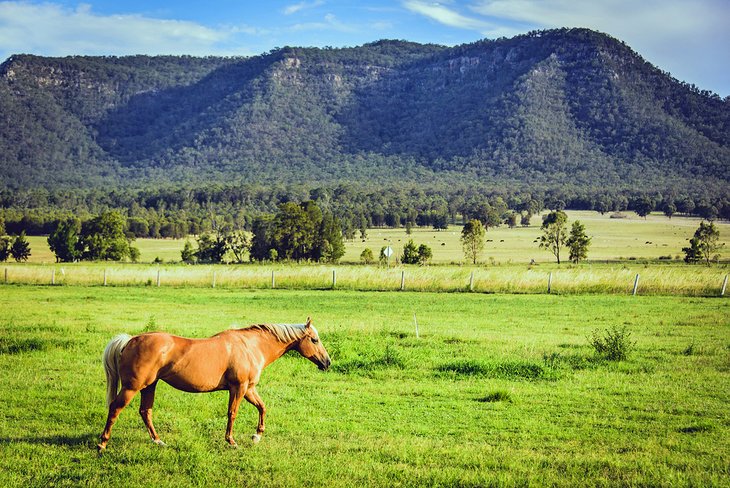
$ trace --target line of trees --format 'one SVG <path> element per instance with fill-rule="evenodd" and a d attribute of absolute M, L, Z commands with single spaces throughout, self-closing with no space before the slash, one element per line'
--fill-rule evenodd
<path fill-rule="evenodd" d="M 332 213 L 319 207 L 316 202 L 309 200 L 301 203 L 288 202 L 280 205 L 277 214 L 266 214 L 253 219 L 253 232 L 216 225 L 216 231 L 200 234 L 197 239 L 197 250 L 188 239 L 181 253 L 182 261 L 188 263 L 244 262 L 247 258 L 252 261 L 307 261 L 336 263 L 345 253 L 343 226 Z M 134 237 L 128 230 L 129 221 L 117 211 L 106 211 L 82 223 L 77 217 L 60 221 L 46 240 L 59 263 L 81 260 L 137 260 L 140 252 L 132 244 Z M 555 210 L 543 217 L 542 234 L 537 240 L 538 246 L 551 252 L 560 265 L 563 249 L 569 250 L 569 261 L 577 263 L 587 258 L 591 240 L 580 221 L 573 222 L 568 231 L 568 216 L 561 210 Z M 690 240 L 690 246 L 682 249 L 687 263 L 710 263 L 719 257 L 719 231 L 713 222 L 703 222 Z M 461 237 L 465 258 L 475 265 L 485 246 L 487 227 L 480 219 L 471 219 L 463 227 Z M 5 236 L 5 223 L 0 215 L 0 261 L 5 261 L 11 257 L 18 261 L 26 261 L 30 255 L 30 247 L 23 231 L 16 236 Z M 433 256 L 431 248 L 424 244 L 418 246 L 411 239 L 404 247 L 400 262 L 404 264 L 427 264 Z M 366 249 L 361 256 L 361 261 L 368 263 L 375 261 L 371 250 Z"/>
<path fill-rule="evenodd" d="M 17 235 L 10 236 L 5 234 L 5 222 L 3 216 L 0 214 L 0 262 L 4 262 L 11 258 L 12 258 L 17 262 L 27 261 L 31 254 L 30 246 L 26 238 L 25 232 L 22 231 Z"/>
<path fill-rule="evenodd" d="M 405 187 L 365 188 L 345 184 L 337 186 L 312 188 L 308 187 L 213 186 L 200 188 L 101 191 L 93 190 L 74 192 L 39 190 L 10 191 L 0 190 L 0 215 L 4 216 L 8 233 L 17 235 L 23 230 L 29 235 L 49 235 L 61 221 L 75 216 L 83 222 L 107 210 L 115 210 L 125 216 L 128 222 L 127 233 L 134 237 L 175 238 L 213 232 L 222 227 L 252 231 L 254 220 L 264 215 L 277 213 L 282 203 L 312 201 L 339 220 L 345 239 L 352 239 L 371 227 L 405 227 L 426 226 L 442 229 L 453 223 L 464 223 L 477 218 L 487 230 L 500 225 L 529 225 L 530 218 L 544 210 L 593 210 L 603 213 L 628 210 L 644 216 L 653 211 L 661 211 L 670 217 L 677 215 L 695 215 L 708 219 L 730 219 L 730 194 L 718 190 L 710 194 L 687 195 L 670 190 L 651 194 L 633 194 L 607 190 L 581 191 L 571 187 L 555 190 L 488 190 L 480 187 L 455 185 L 435 188 Z"/>
<path fill-rule="evenodd" d="M 127 225 L 125 217 L 116 211 L 107 211 L 83 223 L 78 218 L 69 218 L 60 222 L 47 239 L 51 251 L 55 254 L 57 262 L 71 262 L 81 260 L 107 260 L 120 261 L 128 259 L 134 262 L 139 259 L 139 250 L 130 244 L 134 239 L 126 233 Z"/>
<path fill-rule="evenodd" d="M 341 224 L 329 211 L 323 211 L 314 201 L 306 201 L 299 204 L 292 202 L 283 203 L 276 214 L 257 217 L 252 224 L 253 231 L 222 229 L 199 236 L 197 240 L 197 251 L 188 240 L 181 254 L 182 260 L 187 263 L 218 263 L 226 261 L 228 255 L 228 262 L 243 263 L 247 254 L 250 261 L 280 261 L 285 260 L 336 263 L 344 255 L 345 249 Z"/>

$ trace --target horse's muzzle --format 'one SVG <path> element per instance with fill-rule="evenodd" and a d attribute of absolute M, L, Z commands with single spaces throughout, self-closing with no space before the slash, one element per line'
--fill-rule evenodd
<path fill-rule="evenodd" d="M 325 357 L 324 359 L 318 362 L 318 368 L 323 371 L 325 371 L 329 369 L 331 362 L 330 358 L 329 357 Z"/>

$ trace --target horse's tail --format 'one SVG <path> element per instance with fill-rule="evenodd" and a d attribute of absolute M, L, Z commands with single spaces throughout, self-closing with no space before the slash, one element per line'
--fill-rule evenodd
<path fill-rule="evenodd" d="M 114 337 L 107 345 L 103 354 L 103 361 L 107 382 L 107 393 L 106 398 L 108 407 L 116 397 L 120 380 L 119 369 L 119 360 L 123 349 L 132 337 L 127 334 L 121 334 Z"/>

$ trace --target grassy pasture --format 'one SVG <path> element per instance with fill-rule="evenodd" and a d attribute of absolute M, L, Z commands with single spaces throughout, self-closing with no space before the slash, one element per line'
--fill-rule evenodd
<path fill-rule="evenodd" d="M 310 486 L 666 485 L 679 486 L 727 486 L 730 482 L 730 301 L 712 298 L 551 295 L 508 295 L 178 288 L 56 287 L 11 285 L 0 287 L 0 485 L 4 486 L 183 486 L 187 485 Z M 244 442 L 255 428 L 256 410 L 244 403 L 237 421 L 238 450 L 228 448 L 223 440 L 227 396 L 224 392 L 196 395 L 179 392 L 163 384 L 158 389 L 154 420 L 167 449 L 150 444 L 138 415 L 138 397 L 119 419 L 106 454 L 99 457 L 93 448 L 105 418 L 103 372 L 99 359 L 105 343 L 116 333 L 158 330 L 198 337 L 255 322 L 300 322 L 312 314 L 334 362 L 331 371 L 323 373 L 297 355 L 287 355 L 265 370 L 259 390 L 268 407 L 267 432 L 259 446 Z M 628 360 L 617 364 L 596 359 L 586 339 L 593 329 L 626 325 L 637 345 Z M 421 338 L 414 338 L 412 314 L 416 312 Z"/>
<path fill-rule="evenodd" d="M 662 256 L 680 260 L 684 257 L 681 249 L 686 246 L 701 220 L 696 218 L 676 217 L 669 219 L 661 214 L 653 214 L 644 219 L 631 212 L 625 212 L 626 219 L 612 219 L 609 214 L 602 215 L 596 212 L 584 211 L 568 211 L 569 221 L 579 220 L 585 224 L 587 233 L 593 240 L 589 253 L 589 261 L 655 260 Z M 433 264 L 461 263 L 464 259 L 460 241 L 461 226 L 450 226 L 448 230 L 439 232 L 429 228 L 414 228 L 410 237 L 403 229 L 369 228 L 365 241 L 359 238 L 346 242 L 346 251 L 342 263 L 359 263 L 359 255 L 366 247 L 372 250 L 376 258 L 382 245 L 391 245 L 396 253 L 400 254 L 405 243 L 412 238 L 416 244 L 425 243 L 433 249 Z M 488 243 L 482 257 L 482 263 L 505 264 L 528 264 L 533 258 L 538 264 L 554 263 L 554 257 L 547 251 L 539 249 L 534 241 L 540 234 L 541 216 L 534 216 L 531 227 L 510 229 L 505 226 L 489 230 L 487 234 Z M 140 249 L 140 262 L 151 262 L 158 257 L 166 262 L 178 262 L 185 240 L 165 239 L 137 239 L 134 244 Z M 48 248 L 46 237 L 30 236 L 31 254 L 30 263 L 50 263 L 56 261 Z M 717 222 L 722 241 L 726 244 L 721 251 L 722 260 L 730 259 L 730 224 L 726 222 Z"/>

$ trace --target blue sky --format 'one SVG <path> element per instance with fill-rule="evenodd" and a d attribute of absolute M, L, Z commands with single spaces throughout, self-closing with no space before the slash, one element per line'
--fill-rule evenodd
<path fill-rule="evenodd" d="M 437 2 L 422 0 L 372 0 L 368 1 L 336 0 L 269 1 L 225 0 L 192 1 L 92 0 L 85 2 L 61 0 L 33 1 L 0 1 L 0 59 L 18 53 L 58 56 L 77 54 L 100 55 L 152 54 L 229 55 L 256 55 L 281 46 L 353 46 L 386 38 L 451 45 L 471 42 L 484 38 L 508 37 L 535 29 L 562 27 L 587 27 L 608 33 L 625 41 L 649 61 L 679 79 L 726 97 L 730 94 L 730 0 L 444 0 Z"/>

